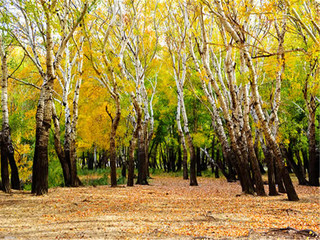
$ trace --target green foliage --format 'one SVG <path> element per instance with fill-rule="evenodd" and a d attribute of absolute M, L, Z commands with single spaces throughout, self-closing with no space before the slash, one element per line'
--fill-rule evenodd
<path fill-rule="evenodd" d="M 61 165 L 57 157 L 51 157 L 49 161 L 49 167 L 48 184 L 49 188 L 60 186 L 64 186 L 64 181 L 63 174 L 62 170 Z"/>

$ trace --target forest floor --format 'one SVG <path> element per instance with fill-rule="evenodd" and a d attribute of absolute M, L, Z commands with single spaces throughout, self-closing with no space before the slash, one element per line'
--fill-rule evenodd
<path fill-rule="evenodd" d="M 188 182 L 176 177 L 160 176 L 155 176 L 148 186 L 121 187 L 113 188 L 106 186 L 91 186 L 75 188 L 52 188 L 46 196 L 34 196 L 24 191 L 14 191 L 10 194 L 0 193 L 0 239 L 236 239 L 307 239 L 308 237 L 292 231 L 271 230 L 290 227 L 300 230 L 310 229 L 305 233 L 310 235 L 310 230 L 320 234 L 320 188 L 295 185 L 301 201 L 295 202 L 286 201 L 286 195 L 281 195 L 274 197 L 259 197 L 240 194 L 241 190 L 239 183 L 227 183 L 225 179 L 198 178 L 199 187 L 189 187 Z"/>

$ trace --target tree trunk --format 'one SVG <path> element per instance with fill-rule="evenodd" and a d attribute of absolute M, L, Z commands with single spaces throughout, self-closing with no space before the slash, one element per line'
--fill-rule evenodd
<path fill-rule="evenodd" d="M 201 166 L 201 160 L 200 151 L 200 147 L 196 147 L 196 167 L 197 171 L 195 172 L 197 172 L 197 176 L 201 176 L 201 169 L 202 171 Z"/>
<path fill-rule="evenodd" d="M 146 164 L 145 145 L 145 136 L 142 128 L 140 129 L 138 140 L 139 138 L 138 151 L 138 178 L 136 184 L 144 185 L 148 185 L 146 171 Z"/>
<path fill-rule="evenodd" d="M 216 161 L 214 162 L 218 164 L 217 161 L 217 159 L 215 157 L 215 137 L 213 137 L 211 144 L 211 158 Z M 215 168 L 218 166 L 215 166 L 213 162 L 210 162 L 211 169 L 211 173 L 214 173 L 215 172 Z"/>
<path fill-rule="evenodd" d="M 291 140 L 288 149 L 287 149 L 282 145 L 281 144 L 281 148 L 287 160 L 287 162 L 293 170 L 295 174 L 298 179 L 299 183 L 299 185 L 308 185 L 308 183 L 304 176 L 303 177 L 303 172 L 301 160 L 302 159 L 298 160 L 298 164 L 300 160 L 300 164 L 297 165 L 294 160 L 294 155 L 292 147 L 292 143 Z M 297 159 L 300 158 L 299 153 L 299 151 L 296 151 Z"/>
<path fill-rule="evenodd" d="M 117 185 L 116 163 L 116 147 L 115 140 L 116 134 L 120 119 L 121 115 L 120 100 L 119 96 L 117 92 L 114 92 L 114 98 L 116 106 L 116 114 L 114 119 L 110 119 L 112 120 L 112 124 L 110 134 L 110 164 L 111 170 L 110 174 L 111 180 L 111 187 L 116 187 Z"/>
<path fill-rule="evenodd" d="M 34 157 L 33 164 L 32 186 L 32 190 L 31 192 L 37 195 L 42 195 L 48 193 L 48 150 L 49 130 L 51 127 L 51 115 L 48 111 L 52 112 L 52 99 L 51 90 L 52 92 L 53 79 L 50 79 L 50 74 L 47 74 L 47 79 L 43 86 L 42 85 L 41 94 L 37 110 L 36 119 L 37 122 L 36 127 L 36 140 Z"/>
<path fill-rule="evenodd" d="M 315 105 L 316 105 L 314 96 L 311 96 L 309 111 L 308 125 L 308 130 L 309 150 L 309 182 L 311 186 L 319 186 L 319 163 L 320 159 L 318 157 L 317 159 L 316 146 L 315 121 L 316 109 Z M 317 150 L 320 151 L 320 149 Z"/>
<path fill-rule="evenodd" d="M 300 152 L 301 151 L 297 150 L 295 152 L 296 159 L 297 157 L 298 164 L 298 168 L 300 172 L 301 173 L 303 178 L 306 179 L 305 171 L 303 166 L 302 161 L 300 154 Z"/>
<path fill-rule="evenodd" d="M 261 174 L 259 167 L 258 160 L 256 156 L 253 143 L 253 139 L 250 126 L 249 123 L 249 117 L 250 109 L 248 95 L 248 90 L 246 86 L 245 86 L 243 99 L 244 97 L 244 129 L 246 137 L 248 150 L 249 154 L 249 158 L 251 163 L 251 165 L 253 172 L 256 187 L 255 191 L 256 190 L 258 196 L 265 196 L 266 194 L 265 192 Z"/>
<path fill-rule="evenodd" d="M 216 149 L 216 156 L 215 160 L 216 158 L 216 163 L 219 165 L 221 165 L 220 160 L 220 149 L 218 146 Z M 220 177 L 219 174 L 219 169 L 216 165 L 215 170 L 215 178 L 219 178 Z M 225 174 L 225 176 L 228 180 L 228 175 Z M 223 168 L 222 167 L 222 172 L 225 172 Z"/>
<path fill-rule="evenodd" d="M 37 109 L 36 118 L 36 140 L 33 167 L 32 186 L 32 190 L 31 192 L 37 195 L 42 195 L 48 193 L 48 151 L 49 131 L 51 127 L 52 111 L 52 91 L 54 83 L 54 72 L 53 59 L 54 61 L 53 52 L 53 43 L 52 34 L 51 15 L 50 10 L 47 9 L 45 10 L 46 20 L 46 73 L 44 77 L 44 83 L 41 88 L 40 98 Z"/>
<path fill-rule="evenodd" d="M 136 112 L 137 118 L 137 120 L 135 124 L 134 129 L 130 143 L 129 152 L 129 158 L 128 175 L 127 186 L 133 186 L 134 184 L 134 153 L 136 148 L 137 142 L 141 128 L 141 124 L 142 114 L 141 109 L 138 103 L 134 94 L 131 94 L 133 104 Z"/>
<path fill-rule="evenodd" d="M 134 154 L 137 143 L 137 138 L 136 134 L 137 130 L 135 126 L 135 128 L 134 133 L 130 142 L 129 151 L 129 156 L 128 173 L 127 186 L 133 186 L 134 184 Z"/>
<path fill-rule="evenodd" d="M 250 83 L 252 91 L 252 96 L 254 108 L 261 124 L 261 127 L 265 136 L 266 140 L 270 145 L 273 152 L 283 178 L 287 193 L 288 199 L 291 201 L 295 201 L 299 200 L 298 196 L 292 183 L 291 179 L 287 170 L 285 167 L 282 155 L 279 147 L 276 142 L 275 138 L 272 134 L 267 121 L 262 110 L 262 107 L 260 103 L 260 98 L 258 90 L 257 76 L 251 56 L 244 40 L 240 37 L 238 32 L 235 30 L 234 26 L 230 24 L 224 12 L 221 1 L 214 1 L 221 15 L 220 20 L 222 24 L 234 39 L 240 49 L 242 50 L 244 59 L 249 70 L 250 76 Z"/>
<path fill-rule="evenodd" d="M 15 161 L 13 147 L 11 142 L 11 146 L 9 146 L 9 162 L 11 170 L 11 185 L 12 189 L 20 190 L 21 189 L 19 175 L 18 168 Z"/>
<path fill-rule="evenodd" d="M 10 191 L 9 173 L 8 166 L 8 159 L 7 148 L 3 142 L 3 138 L 1 141 L 1 174 L 2 186 L 2 190 L 7 193 L 11 192 Z"/>
<path fill-rule="evenodd" d="M 276 183 L 278 186 L 278 191 L 281 193 L 286 193 L 286 190 L 284 185 L 283 178 L 282 178 L 280 169 L 277 161 L 274 161 L 275 171 L 275 175 Z M 285 166 L 285 167 L 289 174 L 288 167 L 289 166 Z"/>
<path fill-rule="evenodd" d="M 188 155 L 186 145 L 185 143 L 183 146 L 183 178 L 184 180 L 188 180 L 188 165 L 187 161 L 188 159 Z"/>
<path fill-rule="evenodd" d="M 82 53 L 81 51 L 80 59 L 81 59 L 79 63 L 78 71 L 80 74 L 80 78 L 76 83 L 74 94 L 73 103 L 73 116 L 72 120 L 71 129 L 72 135 L 71 133 L 70 152 L 70 160 L 72 168 L 71 169 L 71 177 L 74 188 L 75 187 L 83 185 L 77 174 L 77 163 L 76 165 L 77 157 L 76 141 L 77 133 L 78 113 L 78 105 L 79 99 L 80 89 L 82 82 L 82 66 L 83 62 L 82 57 Z"/>
<path fill-rule="evenodd" d="M 309 164 L 308 151 L 304 149 L 300 150 L 302 151 L 303 162 L 305 174 L 306 174 L 308 173 L 309 175 Z"/>
<path fill-rule="evenodd" d="M 189 146 L 190 156 L 190 186 L 198 186 L 196 175 L 196 165 L 195 152 L 194 147 L 193 145 L 191 136 L 189 132 L 186 132 L 187 137 Z"/>
<path fill-rule="evenodd" d="M 179 136 L 178 139 L 178 151 L 177 149 L 178 153 L 178 157 L 177 166 L 177 171 L 181 171 L 182 165 L 182 157 L 181 144 L 181 140 Z"/>
<path fill-rule="evenodd" d="M 71 179 L 70 170 L 70 166 L 66 160 L 64 151 L 62 148 L 60 138 L 60 125 L 59 120 L 57 116 L 54 103 L 52 107 L 53 109 L 52 117 L 54 125 L 54 142 L 55 150 L 61 165 L 63 172 L 65 186 L 71 186 Z"/>
<path fill-rule="evenodd" d="M 196 165 L 195 152 L 193 143 L 190 132 L 189 132 L 187 115 L 186 114 L 186 110 L 184 104 L 183 96 L 182 94 L 181 101 L 181 108 L 184 121 L 184 131 L 186 135 L 188 144 L 189 145 L 190 159 L 190 186 L 198 186 L 197 180 L 196 177 Z M 180 95 L 181 93 L 183 94 L 181 90 Z"/>
<path fill-rule="evenodd" d="M 94 154 L 92 152 L 88 151 L 87 156 L 87 160 L 88 170 L 93 170 L 94 166 Z"/>
<path fill-rule="evenodd" d="M 279 195 L 276 188 L 275 181 L 274 165 L 273 154 L 270 149 L 271 148 L 268 148 L 264 142 L 263 137 L 262 137 L 259 132 L 261 145 L 264 154 L 265 160 L 266 164 L 267 162 L 268 174 L 268 182 L 269 192 L 269 196 L 275 196 Z"/>
<path fill-rule="evenodd" d="M 2 38 L 0 35 L 0 52 L 2 76 L 1 86 L 2 90 L 1 94 L 2 116 L 2 130 L 0 138 L 1 144 L 1 168 L 2 190 L 5 192 L 10 192 L 9 174 L 8 163 L 8 159 L 11 167 L 11 184 L 13 189 L 20 189 L 20 183 L 19 179 L 18 170 L 14 158 L 14 150 L 12 145 L 11 138 L 9 122 L 8 99 L 8 73 L 7 58 L 6 53 L 3 45 Z"/>
<path fill-rule="evenodd" d="M 177 110 L 176 120 L 177 122 L 177 128 L 179 136 L 180 141 L 182 145 L 183 151 L 183 179 L 186 180 L 188 179 L 188 169 L 187 160 L 188 156 L 186 144 L 185 136 L 182 129 L 181 122 L 181 101 L 180 96 L 178 93 Z"/>

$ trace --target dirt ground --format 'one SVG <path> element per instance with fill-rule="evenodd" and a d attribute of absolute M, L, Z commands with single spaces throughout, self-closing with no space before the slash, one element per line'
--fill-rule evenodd
<path fill-rule="evenodd" d="M 285 228 L 289 226 L 298 230 L 309 229 L 306 233 L 307 236 L 311 230 L 320 234 L 320 188 L 297 186 L 296 189 L 301 200 L 297 202 L 290 202 L 286 200 L 286 194 L 274 197 L 262 197 L 239 195 L 241 189 L 238 183 L 227 183 L 224 179 L 198 178 L 199 187 L 189 187 L 188 182 L 180 178 L 168 177 L 156 177 L 150 180 L 150 185 L 130 187 L 121 186 L 116 188 L 106 186 L 71 188 L 51 188 L 48 195 L 38 197 L 23 191 L 14 191 L 10 194 L 0 193 L 0 238 L 5 239 L 220 239 L 232 239 L 236 238 L 251 239 L 304 239 L 308 237 L 293 231 L 271 231 L 272 229 Z M 310 234 L 309 239 L 313 239 Z"/>

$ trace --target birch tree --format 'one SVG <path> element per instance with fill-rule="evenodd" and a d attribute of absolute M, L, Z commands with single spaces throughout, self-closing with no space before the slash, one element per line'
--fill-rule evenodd
<path fill-rule="evenodd" d="M 120 39 L 127 39 L 127 50 L 124 55 L 124 57 L 120 59 L 120 64 L 123 75 L 129 82 L 129 88 L 127 91 L 131 97 L 135 111 L 135 118 L 134 122 L 135 127 L 134 134 L 137 129 L 138 133 L 138 175 L 137 184 L 148 184 L 147 178 L 148 176 L 148 154 L 149 144 L 153 135 L 154 127 L 152 98 L 153 100 L 155 83 L 149 74 L 150 67 L 155 57 L 158 50 L 158 31 L 159 21 L 155 19 L 158 9 L 158 1 L 152 2 L 140 1 L 142 2 L 133 2 L 125 6 L 125 13 L 127 20 L 132 23 L 132 34 L 130 35 L 124 31 L 119 35 Z M 151 86 L 151 97 L 148 93 L 148 81 Z M 137 121 L 141 112 L 141 123 Z M 152 12 L 151 16 L 147 15 L 148 11 Z M 135 143 L 135 139 L 132 139 L 131 143 Z M 151 28 L 155 33 L 151 34 Z M 148 24 L 152 24 L 150 29 Z M 131 176 L 132 170 L 129 170 Z"/>
<path fill-rule="evenodd" d="M 111 5 L 101 5 L 102 10 L 109 8 L 108 15 L 104 17 L 97 13 L 93 22 L 97 27 L 91 26 L 91 35 L 88 31 L 86 35 L 90 35 L 89 40 L 90 48 L 100 52 L 100 55 L 91 52 L 89 56 L 90 61 L 96 74 L 96 78 L 101 85 L 107 89 L 115 105 L 115 114 L 106 105 L 106 112 L 109 116 L 111 120 L 111 129 L 109 138 L 110 144 L 110 155 L 111 177 L 111 186 L 113 187 L 117 186 L 116 165 L 117 152 L 116 139 L 117 130 L 121 116 L 121 111 L 120 92 L 123 87 L 124 83 L 120 81 L 124 78 L 121 69 L 120 62 L 123 62 L 124 54 L 126 50 L 129 39 L 132 33 L 132 27 L 128 24 L 125 23 L 125 13 L 121 1 L 116 1 L 109 3 Z M 126 30 L 128 33 L 128 37 L 123 37 Z M 118 36 L 122 36 L 119 41 Z M 94 45 L 94 39 L 96 43 Z"/>
<path fill-rule="evenodd" d="M 264 135 L 266 139 L 269 143 L 272 148 L 284 182 L 287 194 L 289 200 L 294 201 L 299 200 L 298 196 L 292 183 L 291 179 L 287 170 L 285 167 L 282 155 L 279 146 L 276 141 L 275 137 L 272 133 L 265 115 L 262 109 L 260 101 L 260 95 L 258 89 L 258 80 L 256 70 L 254 65 L 246 43 L 246 32 L 245 32 L 237 27 L 236 23 L 239 25 L 236 19 L 231 16 L 223 7 L 223 3 L 220 1 L 214 1 L 215 9 L 216 10 L 212 10 L 226 30 L 234 40 L 237 45 L 243 53 L 243 58 L 248 68 L 249 74 L 249 79 L 252 92 L 253 104 L 263 131 Z M 233 19 L 232 23 L 228 18 Z"/>
<path fill-rule="evenodd" d="M 183 150 L 183 155 L 184 179 L 187 179 L 187 157 L 186 144 L 188 144 L 190 159 L 190 186 L 196 186 L 198 185 L 196 177 L 196 167 L 195 150 L 189 127 L 188 118 L 185 105 L 184 93 L 184 89 L 187 78 L 188 42 L 188 37 L 190 29 L 190 21 L 187 8 L 187 3 L 179 1 L 176 6 L 172 3 L 166 6 L 168 14 L 167 19 L 165 23 L 166 27 L 166 41 L 169 52 L 170 53 L 173 76 L 176 84 L 177 92 L 177 113 L 176 118 L 178 131 Z M 181 116 L 183 120 L 183 131 L 181 125 Z"/>
<path fill-rule="evenodd" d="M 66 6 L 68 6 L 67 1 L 61 2 L 56 0 L 51 2 L 42 1 L 38 2 L 17 1 L 13 1 L 13 5 L 18 13 L 16 18 L 13 22 L 15 31 L 10 32 L 36 67 L 43 80 L 36 115 L 36 139 L 33 168 L 32 183 L 32 193 L 39 195 L 44 194 L 48 192 L 48 147 L 49 131 L 51 127 L 52 111 L 52 93 L 53 87 L 56 77 L 56 71 L 59 66 L 67 44 L 72 37 L 78 26 L 82 20 L 88 8 L 88 3 L 83 4 L 81 13 L 72 7 L 76 5 L 70 5 L 71 16 L 74 21 L 70 22 L 64 19 L 60 23 L 57 17 L 57 13 L 58 9 L 62 9 Z M 54 34 L 54 29 L 61 30 L 59 34 Z"/>
<path fill-rule="evenodd" d="M 64 62 L 63 67 L 59 65 L 59 69 L 57 72 L 57 78 L 62 91 L 62 99 L 60 100 L 61 106 L 64 112 L 64 125 L 65 131 L 63 145 L 60 140 L 61 136 L 60 123 L 56 110 L 54 101 L 53 104 L 53 109 L 52 116 L 55 130 L 54 131 L 54 141 L 55 149 L 61 164 L 63 171 L 65 185 L 68 186 L 76 187 L 82 184 L 80 180 L 77 176 L 76 153 L 76 144 L 77 128 L 78 110 L 79 94 L 82 81 L 83 51 L 83 44 L 84 38 L 80 37 L 78 44 L 75 41 L 75 46 L 71 47 L 69 43 L 67 45 L 64 56 Z M 69 101 L 71 90 L 73 92 L 72 111 L 70 107 Z M 73 56 L 71 56 L 71 51 L 75 52 Z M 77 78 L 77 80 L 73 79 Z"/>
<path fill-rule="evenodd" d="M 10 192 L 10 188 L 16 189 L 20 189 L 20 182 L 18 170 L 14 157 L 14 150 L 11 138 L 10 126 L 9 121 L 8 98 L 8 82 L 9 74 L 8 69 L 7 58 L 9 51 L 8 47 L 5 46 L 9 43 L 5 43 L 3 40 L 4 33 L 0 30 L 0 48 L 1 70 L 1 95 L 2 117 L 2 123 L 1 141 L 1 168 L 2 190 L 5 192 Z M 11 170 L 11 185 L 10 187 L 8 165 L 10 164 Z"/>
<path fill-rule="evenodd" d="M 319 84 L 320 72 L 319 59 L 319 54 L 317 50 L 320 46 L 320 27 L 319 22 L 316 21 L 316 16 L 319 15 L 320 9 L 319 3 L 315 2 L 305 2 L 297 8 L 293 7 L 290 10 L 290 18 L 293 22 L 293 26 L 296 30 L 298 34 L 297 38 L 303 40 L 302 51 L 306 56 L 304 66 L 305 73 L 303 87 L 302 91 L 304 100 L 307 108 L 308 118 L 308 126 L 307 135 L 309 142 L 309 183 L 313 186 L 319 186 L 319 147 L 316 146 L 316 114 L 317 110 L 320 105 L 319 95 L 318 95 L 320 87 Z M 304 20 L 302 16 L 307 17 Z"/>
<path fill-rule="evenodd" d="M 243 126 L 243 113 L 241 109 L 241 104 L 242 98 L 240 93 L 240 89 L 236 86 L 235 77 L 235 64 L 232 58 L 232 49 L 226 39 L 224 29 L 221 29 L 223 42 L 227 50 L 224 61 L 224 67 L 222 71 L 219 61 L 212 49 L 208 45 L 207 32 L 205 28 L 202 10 L 200 14 L 201 38 L 199 40 L 195 37 L 195 41 L 201 41 L 201 45 L 198 43 L 198 50 L 205 73 L 209 83 L 209 89 L 214 91 L 222 111 L 224 122 L 225 120 L 231 144 L 232 154 L 228 148 L 220 122 L 216 107 L 213 101 L 213 94 L 209 95 L 205 81 L 202 79 L 202 84 L 207 96 L 211 100 L 211 104 L 217 125 L 219 130 L 218 135 L 221 139 L 225 150 L 229 154 L 228 159 L 231 159 L 233 165 L 236 167 L 242 188 L 243 192 L 248 193 L 254 193 L 253 185 L 250 179 L 248 158 L 246 146 L 246 141 L 241 133 Z M 223 71 L 225 72 L 228 89 L 226 87 L 222 73 Z M 199 75 L 202 76 L 203 74 L 198 65 L 198 68 Z M 210 69 L 212 64 L 214 72 Z M 199 63 L 195 62 L 197 66 Z M 215 77 L 216 74 L 217 80 Z"/>

